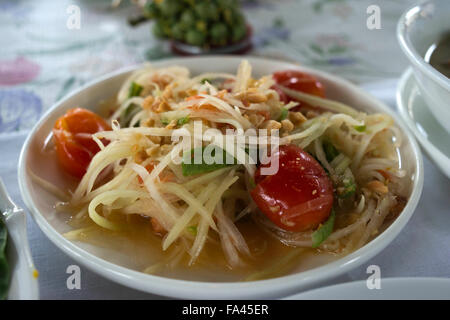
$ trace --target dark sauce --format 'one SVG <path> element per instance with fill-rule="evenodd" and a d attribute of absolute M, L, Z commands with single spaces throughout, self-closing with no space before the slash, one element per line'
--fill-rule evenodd
<path fill-rule="evenodd" d="M 437 70 L 448 78 L 450 78 L 450 30 L 436 43 L 431 46 L 427 51 L 424 58 L 426 62 L 427 62 Z"/>

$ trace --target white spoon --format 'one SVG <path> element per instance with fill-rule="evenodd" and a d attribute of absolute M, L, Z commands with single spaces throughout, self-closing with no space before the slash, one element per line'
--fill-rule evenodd
<path fill-rule="evenodd" d="M 30 251 L 27 237 L 26 218 L 25 212 L 12 201 L 7 192 L 4 184 L 0 177 L 0 219 L 3 219 L 8 231 L 7 247 L 6 252 L 11 274 L 11 280 L 8 295 L 8 299 L 12 300 L 21 299 L 39 299 L 39 289 L 37 277 L 37 270 L 35 269 Z"/>

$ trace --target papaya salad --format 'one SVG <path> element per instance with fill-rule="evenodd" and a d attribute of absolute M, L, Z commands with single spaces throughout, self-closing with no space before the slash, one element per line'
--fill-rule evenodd
<path fill-rule="evenodd" d="M 89 241 L 90 234 L 96 230 L 109 235 L 143 232 L 152 238 L 163 255 L 159 261 L 142 268 L 144 272 L 160 274 L 174 267 L 193 268 L 198 265 L 219 265 L 228 270 L 247 270 L 243 279 L 254 280 L 273 277 L 288 273 L 295 263 L 307 258 L 306 254 L 345 255 L 359 248 L 375 237 L 401 212 L 407 200 L 408 188 L 406 174 L 401 165 L 398 149 L 402 143 L 401 136 L 389 115 L 364 113 L 338 101 L 328 99 L 326 87 L 313 75 L 297 70 L 283 70 L 257 78 L 252 76 L 252 68 L 248 61 L 242 60 L 236 74 L 210 72 L 192 76 L 187 68 L 179 66 L 157 68 L 147 65 L 131 74 L 118 91 L 106 118 L 81 107 L 69 110 L 55 122 L 52 139 L 56 156 L 61 168 L 77 181 L 74 189 L 62 192 L 53 188 L 62 198 L 55 208 L 72 212 L 69 224 L 77 227 L 64 235 L 71 240 Z M 215 130 L 217 141 L 244 135 L 249 130 L 256 134 L 256 139 L 217 145 L 195 131 L 198 124 L 205 130 Z M 205 159 L 205 151 L 214 144 L 213 161 Z M 215 161 L 218 154 L 231 158 L 231 162 Z M 276 161 L 278 169 L 269 174 L 264 173 Z M 200 161 L 191 161 L 196 150 L 201 157 Z M 265 160 L 258 152 L 256 158 L 250 155 L 265 149 Z M 257 139 L 263 136 L 277 139 L 276 143 L 269 139 Z M 184 134 L 174 139 L 176 131 Z"/>

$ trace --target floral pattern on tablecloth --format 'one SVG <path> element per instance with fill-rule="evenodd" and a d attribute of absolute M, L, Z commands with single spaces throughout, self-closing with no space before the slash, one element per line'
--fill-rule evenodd
<path fill-rule="evenodd" d="M 150 32 L 151 21 L 132 28 L 126 21 L 137 9 L 125 0 L 117 9 L 111 9 L 111 0 L 31 1 L 1 0 L 0 8 L 0 134 L 29 129 L 47 108 L 73 90 L 94 78 L 122 67 L 148 60 L 155 60 L 173 56 L 167 42 L 156 39 Z M 335 74 L 359 83 L 397 77 L 407 64 L 398 47 L 395 36 L 396 22 L 402 12 L 415 2 L 410 0 L 298 0 L 242 0 L 242 7 L 253 29 L 253 49 L 250 54 L 297 62 Z M 366 27 L 367 7 L 374 4 L 381 8 L 382 30 L 370 30 Z M 81 10 L 81 30 L 69 30 L 66 26 L 68 16 L 67 9 L 69 5 L 77 5 Z"/>

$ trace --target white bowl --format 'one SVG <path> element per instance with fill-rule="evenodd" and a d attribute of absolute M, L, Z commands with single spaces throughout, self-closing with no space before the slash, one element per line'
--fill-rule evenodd
<path fill-rule="evenodd" d="M 179 280 L 145 274 L 131 268 L 124 259 L 113 251 L 65 239 L 62 234 L 70 229 L 62 216 L 54 214 L 53 206 L 56 199 L 34 183 L 27 173 L 27 165 L 42 175 L 46 172 L 57 173 L 54 164 L 39 160 L 39 150 L 51 130 L 56 119 L 69 109 L 78 106 L 94 108 L 100 100 L 108 98 L 117 90 L 124 80 L 136 67 L 114 73 L 88 84 L 56 104 L 43 116 L 33 129 L 23 146 L 19 162 L 19 183 L 23 198 L 40 228 L 55 244 L 75 260 L 106 278 L 136 289 L 161 295 L 191 299 L 204 298 L 208 299 L 273 298 L 289 295 L 344 273 L 362 264 L 385 248 L 399 233 L 411 217 L 421 194 L 423 183 L 423 173 L 422 156 L 414 139 L 397 116 L 389 108 L 349 82 L 328 74 L 288 63 L 249 57 L 255 75 L 259 76 L 283 69 L 299 69 L 316 75 L 324 82 L 328 96 L 370 112 L 383 112 L 391 115 L 403 134 L 404 142 L 401 150 L 402 162 L 411 180 L 411 184 L 409 201 L 399 216 L 388 228 L 372 241 L 351 254 L 323 265 L 323 261 L 314 261 L 308 266 L 312 269 L 301 272 L 296 271 L 286 276 L 267 280 L 248 282 L 211 282 Z M 215 56 L 165 60 L 153 63 L 156 68 L 175 64 L 186 66 L 194 74 L 207 71 L 235 72 L 240 61 L 241 57 Z M 304 267 L 304 260 L 300 265 L 300 269 Z M 221 281 L 218 276 L 213 280 Z"/>
<path fill-rule="evenodd" d="M 401 78 L 398 85 L 396 101 L 399 112 L 408 127 L 414 134 L 416 138 L 431 161 L 450 179 L 450 146 L 449 142 L 450 136 L 442 126 L 436 121 L 434 116 L 430 112 L 418 87 L 417 82 L 413 75 L 411 68 L 408 68 Z"/>
<path fill-rule="evenodd" d="M 433 114 L 443 127 L 450 133 L 450 80 L 425 61 L 424 57 L 428 49 L 434 44 L 439 41 L 444 34 L 450 30 L 450 1 L 446 0 L 432 0 L 413 7 L 405 12 L 399 20 L 397 28 L 397 35 L 401 48 L 408 58 L 411 64 L 422 94 L 430 109 Z"/>

